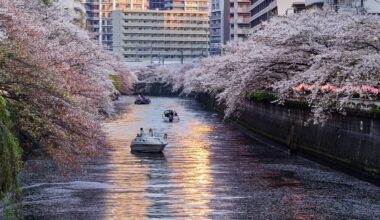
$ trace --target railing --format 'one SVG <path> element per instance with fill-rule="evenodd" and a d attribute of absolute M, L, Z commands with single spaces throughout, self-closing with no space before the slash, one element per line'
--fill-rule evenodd
<path fill-rule="evenodd" d="M 209 20 L 207 16 L 203 17 L 190 17 L 168 16 L 141 16 L 125 15 L 124 20 L 171 20 L 171 18 L 176 21 L 185 21 L 183 20 L 190 21 L 207 21 Z"/>
<path fill-rule="evenodd" d="M 144 55 L 150 55 L 154 56 L 161 55 L 163 56 L 168 55 L 174 55 L 179 56 L 184 55 L 182 56 L 201 55 L 206 55 L 206 53 L 207 49 L 205 48 L 203 53 L 202 54 L 202 50 L 199 50 L 191 52 L 187 51 L 182 53 L 181 51 L 157 51 L 153 50 L 152 52 L 150 51 L 124 51 L 123 54 L 126 55 L 137 55 L 135 56 Z"/>
<path fill-rule="evenodd" d="M 207 42 L 208 40 L 208 38 L 204 38 L 186 37 L 188 38 L 182 37 L 131 37 L 125 36 L 124 39 L 124 41 L 185 41 L 192 42 L 190 41 L 197 42 Z"/>
<path fill-rule="evenodd" d="M 134 33 L 151 34 L 185 34 L 185 35 L 189 34 L 193 35 L 194 34 L 198 34 L 205 35 L 206 33 L 206 31 L 205 30 L 201 31 L 195 31 L 189 30 L 185 31 L 173 30 L 152 30 L 154 29 L 144 30 L 128 29 L 124 29 L 123 33 Z"/>
<path fill-rule="evenodd" d="M 344 106 L 350 109 L 354 109 L 362 111 L 370 111 L 373 106 L 375 106 L 378 108 L 380 108 L 380 100 L 371 100 L 360 98 L 350 98 L 348 103 Z M 289 101 L 299 103 L 306 103 L 307 101 L 302 97 L 298 98 L 292 98 L 286 99 Z M 277 95 L 275 94 L 273 93 L 273 95 Z"/>
<path fill-rule="evenodd" d="M 178 24 L 160 23 L 152 23 L 134 22 L 124 22 L 123 25 L 125 27 L 186 27 L 203 28 L 209 28 L 209 25 L 207 24 Z"/>
<path fill-rule="evenodd" d="M 122 47 L 127 48 L 175 48 L 194 49 L 194 50 L 202 48 L 205 48 L 209 45 L 205 44 L 167 44 L 126 44 Z"/>

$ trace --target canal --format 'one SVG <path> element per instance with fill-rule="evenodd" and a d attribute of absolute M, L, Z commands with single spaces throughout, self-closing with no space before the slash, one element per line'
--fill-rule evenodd
<path fill-rule="evenodd" d="M 175 219 L 380 219 L 380 188 L 300 157 L 289 156 L 283 149 L 272 148 L 263 143 L 250 140 L 237 130 L 225 124 L 217 114 L 204 110 L 197 102 L 187 99 L 153 97 L 151 105 L 141 106 L 133 105 L 133 97 L 124 97 L 117 102 L 118 116 L 103 125 L 113 146 L 103 156 L 85 165 L 85 172 L 80 175 L 63 178 L 43 170 L 33 175 L 33 162 L 27 163 L 23 175 L 25 180 L 22 187 L 23 199 L 17 206 L 18 210 L 25 219 L 152 219 L 156 218 Z M 158 155 L 140 154 L 132 154 L 129 147 L 130 141 L 134 138 L 140 127 L 156 129 L 167 134 L 170 143 L 163 153 Z M 166 109 L 176 109 L 182 120 L 178 123 L 166 123 L 162 121 L 161 114 Z"/>

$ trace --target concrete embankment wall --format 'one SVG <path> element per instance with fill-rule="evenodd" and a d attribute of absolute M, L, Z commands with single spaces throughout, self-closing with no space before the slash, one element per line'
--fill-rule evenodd
<path fill-rule="evenodd" d="M 353 174 L 359 174 L 364 177 L 369 177 L 373 181 L 380 183 L 380 118 L 375 115 L 356 113 L 348 114 L 347 116 L 339 115 L 333 115 L 331 119 L 323 126 L 322 125 L 304 124 L 310 116 L 308 109 L 302 106 L 290 105 L 281 106 L 281 105 L 267 103 L 249 102 L 245 111 L 242 112 L 239 118 L 231 120 L 238 126 L 242 127 L 247 132 L 255 133 L 272 140 L 287 148 L 293 152 L 298 152 L 311 158 L 328 162 L 346 170 Z M 223 112 L 225 108 L 221 105 L 218 105 L 210 95 L 206 94 L 200 94 L 197 98 L 200 102 L 219 112 Z"/>

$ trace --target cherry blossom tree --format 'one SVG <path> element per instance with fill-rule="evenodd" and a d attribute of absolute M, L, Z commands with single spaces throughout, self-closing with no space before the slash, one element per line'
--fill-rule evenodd
<path fill-rule="evenodd" d="M 84 5 L 81 0 L 53 0 L 51 3 L 52 5 L 53 3 L 55 7 L 59 7 L 64 9 L 72 19 L 72 22 L 82 27 L 85 27 L 86 21 L 86 10 Z"/>
<path fill-rule="evenodd" d="M 129 87 L 134 79 L 126 65 L 111 54 L 101 49 L 90 37 L 88 33 L 72 23 L 72 20 L 64 10 L 54 5 L 46 5 L 37 0 L 0 0 L 0 8 L 7 9 L 0 17 L 2 31 L 6 37 L 0 44 L 2 51 L 0 58 L 0 91 L 12 106 L 17 118 L 17 126 L 22 145 L 26 153 L 37 149 L 43 151 L 49 156 L 62 168 L 79 166 L 81 160 L 97 155 L 107 144 L 100 125 L 101 117 L 113 111 L 109 95 L 115 91 L 109 76 L 116 74 L 122 75 Z"/>

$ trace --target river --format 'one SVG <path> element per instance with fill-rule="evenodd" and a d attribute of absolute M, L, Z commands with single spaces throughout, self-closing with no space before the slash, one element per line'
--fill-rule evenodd
<path fill-rule="evenodd" d="M 380 219 L 380 188 L 370 184 L 303 158 L 288 155 L 283 149 L 270 147 L 263 143 L 249 139 L 237 130 L 225 124 L 219 116 L 202 108 L 198 103 L 189 99 L 153 97 L 150 105 L 138 106 L 133 104 L 133 97 L 124 97 L 115 104 L 120 113 L 116 118 L 104 124 L 112 147 L 104 156 L 92 161 L 84 166 L 86 172 L 76 177 L 61 178 L 47 172 L 38 174 L 32 182 L 22 184 L 23 199 L 17 206 L 20 213 L 27 219 L 152 219 L 156 218 L 175 219 Z M 134 138 L 140 127 L 153 128 L 168 134 L 169 144 L 163 154 L 156 155 L 142 154 L 132 154 L 129 147 L 130 141 Z M 166 109 L 176 109 L 181 119 L 179 123 L 166 123 L 161 120 L 161 113 Z"/>

